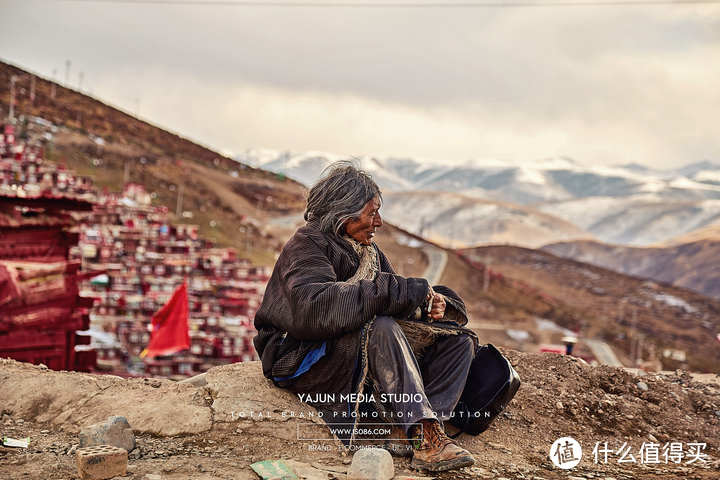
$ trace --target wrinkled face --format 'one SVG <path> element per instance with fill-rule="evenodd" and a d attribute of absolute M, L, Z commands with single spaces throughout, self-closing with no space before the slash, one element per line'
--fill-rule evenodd
<path fill-rule="evenodd" d="M 364 205 L 360 215 L 357 219 L 352 220 L 348 220 L 345 224 L 346 233 L 352 238 L 363 245 L 370 245 L 375 234 L 375 230 L 383 225 L 381 217 L 379 213 L 379 209 L 381 205 L 380 201 L 376 196 Z"/>

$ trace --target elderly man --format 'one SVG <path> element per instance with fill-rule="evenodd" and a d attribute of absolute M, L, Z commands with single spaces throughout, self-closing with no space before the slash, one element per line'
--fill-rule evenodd
<path fill-rule="evenodd" d="M 461 326 L 468 322 L 464 305 L 455 293 L 445 287 L 432 288 L 424 278 L 407 278 L 396 274 L 387 258 L 372 240 L 377 229 L 383 224 L 379 211 L 382 200 L 381 191 L 372 179 L 349 162 L 338 162 L 329 168 L 322 179 L 310 189 L 304 218 L 306 222 L 285 245 L 276 263 L 255 321 L 257 332 L 254 343 L 262 360 L 263 372 L 279 386 L 303 395 L 303 399 L 324 411 L 332 412 L 331 418 L 347 418 L 357 421 L 361 397 L 371 397 L 375 411 L 388 412 L 398 432 L 412 439 L 412 466 L 419 469 L 441 471 L 472 465 L 474 460 L 471 454 L 458 446 L 445 434 L 442 422 L 450 417 L 463 392 L 477 341 L 473 333 Z"/>

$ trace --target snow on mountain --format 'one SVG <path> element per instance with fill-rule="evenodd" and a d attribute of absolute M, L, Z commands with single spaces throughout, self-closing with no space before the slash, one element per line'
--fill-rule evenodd
<path fill-rule="evenodd" d="M 511 243 L 532 248 L 536 248 L 561 238 L 566 240 L 585 239 L 592 237 L 586 232 L 563 220 L 527 207 L 478 199 L 455 193 L 445 192 L 411 191 L 413 192 L 392 192 L 384 193 L 383 213 L 388 220 L 412 232 L 439 243 L 458 248 L 490 243 Z"/>
<path fill-rule="evenodd" d="M 425 192 L 424 197 L 442 198 L 442 204 L 436 202 L 436 206 L 445 212 L 443 218 L 432 219 L 433 231 L 444 230 L 441 236 L 474 245 L 477 239 L 498 239 L 498 233 L 492 230 L 506 210 L 481 205 L 478 200 L 522 205 L 535 208 L 532 214 L 512 217 L 511 224 L 518 226 L 517 218 L 524 218 L 523 225 L 527 227 L 530 219 L 537 219 L 541 212 L 577 226 L 572 235 L 591 235 L 602 241 L 636 245 L 646 245 L 664 241 L 720 221 L 720 166 L 709 162 L 701 162 L 671 170 L 659 170 L 632 163 L 614 166 L 588 166 L 566 157 L 552 157 L 524 163 L 493 159 L 477 159 L 461 165 L 448 165 L 410 158 L 361 156 L 355 159 L 359 166 L 370 173 L 383 190 L 385 196 L 392 192 Z M 307 185 L 313 184 L 319 177 L 322 170 L 333 161 L 349 157 L 319 152 L 300 153 L 278 152 L 251 150 L 239 156 L 238 160 L 290 176 Z M 408 197 L 402 207 L 408 210 L 407 215 L 386 200 L 386 218 L 402 227 L 418 233 L 420 225 L 415 209 L 425 209 L 420 200 Z M 437 194 L 428 192 L 450 192 L 463 195 L 464 200 Z M 547 227 L 541 221 L 531 228 L 543 230 Z M 526 238 L 506 240 L 527 245 Z M 512 228 L 508 232 L 525 230 Z"/>
<path fill-rule="evenodd" d="M 543 205 L 538 208 L 544 212 L 566 220 L 591 233 L 604 242 L 640 246 L 661 243 L 679 235 L 683 235 L 705 226 L 720 222 L 720 200 L 672 201 L 663 200 L 654 195 L 639 195 L 632 197 L 617 198 L 609 197 L 594 197 Z"/>

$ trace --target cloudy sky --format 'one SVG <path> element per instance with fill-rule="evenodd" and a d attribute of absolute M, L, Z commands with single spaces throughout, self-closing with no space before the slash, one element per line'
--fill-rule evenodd
<path fill-rule="evenodd" d="M 109 3 L 67 0 L 0 0 L 0 58 L 43 75 L 65 81 L 65 59 L 71 59 L 70 84 L 77 87 L 79 71 L 85 73 L 83 87 L 99 97 L 155 122 L 222 151 L 239 152 L 252 148 L 300 151 L 316 150 L 352 155 L 411 156 L 455 163 L 491 158 L 523 163 L 555 155 L 567 155 L 585 164 L 641 163 L 658 167 L 672 167 L 703 160 L 720 161 L 720 4 L 529 8 L 353 8 L 267 7 Z"/>

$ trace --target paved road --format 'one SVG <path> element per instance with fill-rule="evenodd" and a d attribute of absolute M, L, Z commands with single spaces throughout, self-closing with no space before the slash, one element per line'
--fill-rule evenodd
<path fill-rule="evenodd" d="M 422 248 L 428 258 L 428 266 L 422 276 L 427 279 L 429 284 L 432 285 L 438 284 L 443 273 L 447 262 L 447 253 L 441 249 L 431 245 L 427 245 Z"/>
<path fill-rule="evenodd" d="M 588 345 L 595 356 L 600 363 L 612 366 L 623 367 L 623 365 L 614 353 L 611 347 L 605 341 L 594 339 L 584 339 L 583 341 Z"/>

